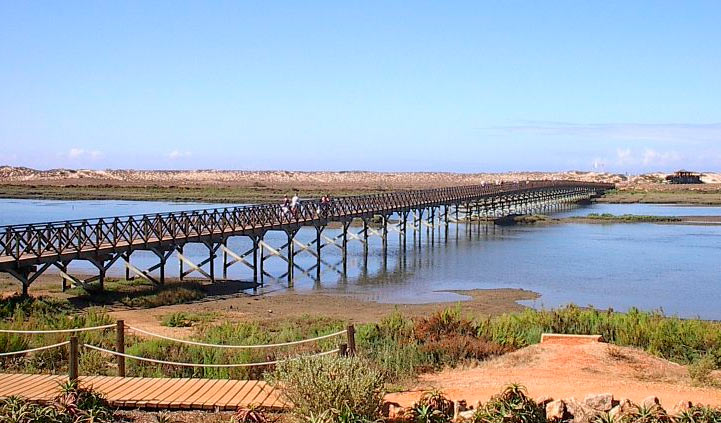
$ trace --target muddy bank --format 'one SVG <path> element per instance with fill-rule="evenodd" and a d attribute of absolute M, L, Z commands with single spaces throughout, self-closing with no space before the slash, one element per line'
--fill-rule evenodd
<path fill-rule="evenodd" d="M 161 316 L 175 312 L 216 312 L 227 318 L 240 321 L 249 320 L 271 320 L 308 315 L 313 316 L 321 316 L 346 320 L 353 322 L 375 322 L 397 310 L 409 316 L 426 315 L 434 311 L 458 304 L 462 311 L 475 314 L 496 315 L 508 312 L 519 311 L 526 308 L 517 301 L 537 299 L 540 295 L 530 291 L 518 289 L 497 289 L 461 291 L 451 291 L 468 297 L 467 301 L 418 304 L 392 304 L 367 301 L 346 294 L 324 291 L 299 293 L 289 289 L 281 288 L 277 291 L 258 295 L 247 289 L 247 284 L 236 282 L 220 282 L 216 284 L 205 284 L 206 297 L 186 304 L 177 304 L 146 309 L 128 307 L 118 303 L 105 306 L 114 316 L 143 325 L 157 326 Z M 42 275 L 31 287 L 30 294 L 34 296 L 43 295 L 67 299 L 81 307 L 86 305 L 71 293 L 61 292 L 59 275 Z M 8 274 L 0 274 L 0 292 L 4 297 L 19 292 L 20 286 Z"/>

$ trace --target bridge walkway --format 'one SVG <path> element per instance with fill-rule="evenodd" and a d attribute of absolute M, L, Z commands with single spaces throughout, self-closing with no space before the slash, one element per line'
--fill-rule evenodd
<path fill-rule="evenodd" d="M 175 410 L 183 409 L 206 410 L 234 410 L 240 407 L 259 406 L 266 410 L 279 410 L 288 408 L 277 391 L 264 381 L 191 378 L 158 378 L 103 376 L 80 376 L 78 381 L 80 388 L 91 388 L 103 394 L 112 407 Z M 34 402 L 49 403 L 60 393 L 61 385 L 69 378 L 65 375 L 49 375 L 0 373 L 0 398 L 6 398 L 10 396 L 18 396 Z"/>

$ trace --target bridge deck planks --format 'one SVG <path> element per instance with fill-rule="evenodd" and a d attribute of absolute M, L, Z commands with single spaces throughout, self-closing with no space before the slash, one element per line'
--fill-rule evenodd
<path fill-rule="evenodd" d="M 241 406 L 259 405 L 264 408 L 277 410 L 288 408 L 274 389 L 264 381 L 245 380 L 182 378 L 153 378 L 98 376 L 80 376 L 80 387 L 90 387 L 103 394 L 113 407 L 124 408 L 234 410 Z M 60 392 L 60 385 L 68 380 L 66 376 L 58 375 L 44 375 L 0 373 L 0 398 L 11 396 L 20 396 L 35 402 L 47 403 L 52 401 Z"/>

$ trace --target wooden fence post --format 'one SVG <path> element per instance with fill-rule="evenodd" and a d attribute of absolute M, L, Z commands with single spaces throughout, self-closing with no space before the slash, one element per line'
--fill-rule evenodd
<path fill-rule="evenodd" d="M 78 339 L 76 335 L 70 336 L 69 351 L 69 381 L 72 383 L 77 383 L 78 377 Z"/>
<path fill-rule="evenodd" d="M 118 320 L 116 328 L 116 351 L 120 353 L 125 353 L 124 320 Z M 125 364 L 125 356 L 117 355 L 118 376 L 122 377 L 126 377 Z"/>
<path fill-rule="evenodd" d="M 355 336 L 355 329 L 353 325 L 349 325 L 347 328 L 348 348 L 348 355 L 351 356 L 355 356 L 356 351 Z"/>

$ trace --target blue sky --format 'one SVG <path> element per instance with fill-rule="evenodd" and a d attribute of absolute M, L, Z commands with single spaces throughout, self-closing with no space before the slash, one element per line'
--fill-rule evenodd
<path fill-rule="evenodd" d="M 684 167 L 708 171 L 721 170 L 721 1 L 629 1 L 345 2 L 133 1 L 114 2 L 0 1 L 0 163 L 33 167 L 144 168 L 439 171 L 598 170 L 633 173 Z"/>

